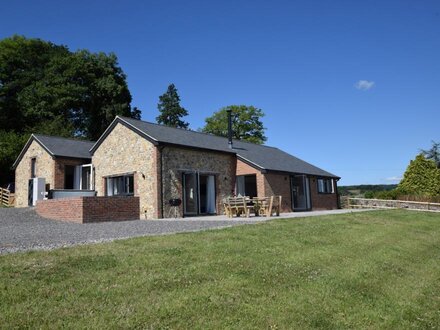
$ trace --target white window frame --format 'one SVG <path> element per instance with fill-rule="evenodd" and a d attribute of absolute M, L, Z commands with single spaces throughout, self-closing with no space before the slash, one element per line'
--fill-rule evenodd
<path fill-rule="evenodd" d="M 79 166 L 79 188 L 81 190 L 94 190 L 94 169 L 92 164 L 85 164 Z M 90 185 L 87 189 L 87 187 L 83 187 L 82 172 L 83 168 L 88 168 L 86 167 L 90 167 Z"/>

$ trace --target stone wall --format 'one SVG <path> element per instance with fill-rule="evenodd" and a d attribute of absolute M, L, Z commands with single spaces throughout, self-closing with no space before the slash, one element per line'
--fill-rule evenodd
<path fill-rule="evenodd" d="M 412 210 L 425 211 L 440 212 L 440 203 L 419 202 L 400 200 L 387 200 L 375 199 L 353 198 L 348 198 L 348 208 L 372 208 L 385 209 L 400 208 Z"/>
<path fill-rule="evenodd" d="M 55 220 L 80 223 L 115 221 L 135 220 L 139 218 L 139 197 L 124 197 L 115 196 L 111 197 L 77 197 L 37 201 L 36 212 L 43 217 Z"/>
<path fill-rule="evenodd" d="M 157 148 L 143 137 L 129 129 L 122 124 L 118 123 L 93 154 L 92 160 L 95 170 L 95 188 L 98 196 L 105 196 L 105 178 L 109 176 L 128 174 L 134 174 L 134 195 L 140 197 L 140 204 L 139 213 L 143 218 L 152 219 L 160 217 L 157 198 L 158 194 L 158 181 Z"/>
<path fill-rule="evenodd" d="M 337 184 L 334 179 L 334 193 L 328 194 L 330 193 L 318 193 L 317 181 L 317 177 L 309 177 L 311 197 L 311 202 L 312 210 L 329 210 L 338 208 L 338 197 L 336 192 L 337 190 Z"/>
<path fill-rule="evenodd" d="M 197 172 L 201 174 L 211 174 L 215 176 L 216 192 L 216 204 L 217 214 L 223 214 L 223 199 L 231 195 L 234 191 L 236 167 L 236 158 L 235 154 L 231 154 L 194 149 L 166 146 L 161 150 L 162 156 L 163 198 L 163 211 L 164 217 L 168 217 L 170 213 L 169 199 L 178 198 L 183 199 L 183 174 L 186 172 Z M 183 202 L 178 211 L 178 217 L 183 217 Z"/>
<path fill-rule="evenodd" d="M 55 163 L 51 156 L 39 143 L 34 140 L 30 145 L 23 157 L 17 166 L 15 172 L 15 194 L 16 198 L 15 205 L 17 207 L 28 207 L 28 183 L 31 176 L 31 159 L 36 158 L 36 177 L 44 177 L 47 185 L 52 189 L 54 185 L 54 165 Z"/>

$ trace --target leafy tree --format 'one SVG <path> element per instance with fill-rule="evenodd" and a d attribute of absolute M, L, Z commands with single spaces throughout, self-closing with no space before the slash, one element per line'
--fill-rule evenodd
<path fill-rule="evenodd" d="M 400 194 L 404 194 L 428 196 L 440 196 L 440 171 L 433 160 L 425 158 L 423 154 L 419 154 L 415 159 L 411 161 L 404 174 L 403 178 L 399 184 L 397 189 Z"/>
<path fill-rule="evenodd" d="M 231 109 L 233 137 L 236 139 L 242 140 L 258 144 L 263 144 L 267 139 L 264 133 L 265 129 L 261 120 L 264 115 L 263 111 L 253 106 L 239 105 L 232 105 L 223 108 L 213 114 L 212 116 L 205 119 L 206 125 L 200 130 L 204 132 L 224 137 L 228 137 L 228 126 L 227 111 Z"/>
<path fill-rule="evenodd" d="M 18 132 L 22 132 L 34 124 L 36 119 L 48 117 L 52 109 L 48 109 L 50 99 L 41 100 L 40 106 L 32 109 L 27 109 L 29 96 L 37 93 L 38 89 L 45 83 L 43 81 L 46 74 L 46 70 L 54 58 L 61 58 L 65 56 L 69 56 L 69 52 L 67 48 L 63 46 L 58 46 L 51 43 L 42 41 L 38 39 L 28 39 L 18 36 L 1 40 L 0 43 L 0 129 L 14 130 Z"/>
<path fill-rule="evenodd" d="M 141 115 L 142 111 L 137 107 L 133 107 L 131 111 L 131 118 L 137 119 L 139 120 L 141 119 Z"/>
<path fill-rule="evenodd" d="M 0 185 L 3 185 L 12 181 L 13 181 L 13 174 L 11 170 L 11 166 L 15 160 L 29 137 L 29 134 L 23 134 L 17 133 L 13 131 L 0 130 Z"/>
<path fill-rule="evenodd" d="M 188 114 L 187 110 L 180 106 L 180 98 L 178 94 L 177 90 L 174 84 L 170 84 L 168 87 L 166 92 L 161 96 L 159 98 L 158 111 L 159 109 L 160 115 L 156 119 L 157 123 L 172 127 L 187 129 L 190 124 L 180 119 Z"/>
<path fill-rule="evenodd" d="M 432 145 L 430 149 L 426 150 L 421 149 L 422 154 L 428 159 L 429 159 L 433 160 L 436 164 L 439 169 L 440 167 L 440 142 L 431 141 L 432 143 Z"/>
<path fill-rule="evenodd" d="M 12 179 L 10 166 L 23 146 L 29 133 L 39 133 L 69 137 L 81 137 L 86 139 L 95 140 L 99 137 L 116 115 L 139 118 L 141 112 L 136 108 L 130 108 L 131 97 L 126 81 L 126 77 L 118 63 L 116 54 L 92 53 L 86 50 L 72 52 L 65 46 L 61 46 L 39 39 L 29 39 L 22 36 L 15 36 L 0 40 L 0 132 L 0 142 L 6 149 L 0 148 L 0 165 L 1 181 Z M 15 143 L 17 147 L 12 148 L 8 147 Z"/>
<path fill-rule="evenodd" d="M 59 123 L 61 128 L 71 127 L 70 135 L 83 137 L 89 139 L 97 139 L 116 115 L 134 116 L 130 106 L 131 96 L 127 86 L 125 74 L 118 65 L 116 54 L 92 53 L 86 50 L 82 50 L 72 53 L 64 46 L 59 46 L 49 42 L 38 39 L 30 39 L 20 36 L 14 36 L 0 41 L 0 129 L 13 130 L 20 133 L 27 132 L 34 132 L 36 126 L 43 128 L 49 123 L 55 120 Z"/>

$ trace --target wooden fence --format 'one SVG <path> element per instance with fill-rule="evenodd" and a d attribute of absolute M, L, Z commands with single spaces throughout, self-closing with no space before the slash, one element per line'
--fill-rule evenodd
<path fill-rule="evenodd" d="M 1 205 L 11 207 L 9 206 L 14 206 L 15 202 L 15 194 L 11 193 L 9 190 L 2 188 L 0 188 L 0 203 Z"/>
<path fill-rule="evenodd" d="M 395 209 L 400 208 L 414 210 L 427 211 L 440 212 L 440 203 L 421 202 L 400 200 L 386 200 L 376 199 L 354 198 L 347 198 L 347 202 L 346 206 L 349 208 L 367 208 L 390 209 Z"/>

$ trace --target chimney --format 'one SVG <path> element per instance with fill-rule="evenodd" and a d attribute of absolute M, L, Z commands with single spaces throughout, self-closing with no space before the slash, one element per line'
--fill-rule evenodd
<path fill-rule="evenodd" d="M 227 110 L 228 128 L 228 145 L 231 150 L 233 148 L 232 135 L 232 116 L 231 114 L 232 110 L 228 109 L 230 110 Z"/>

